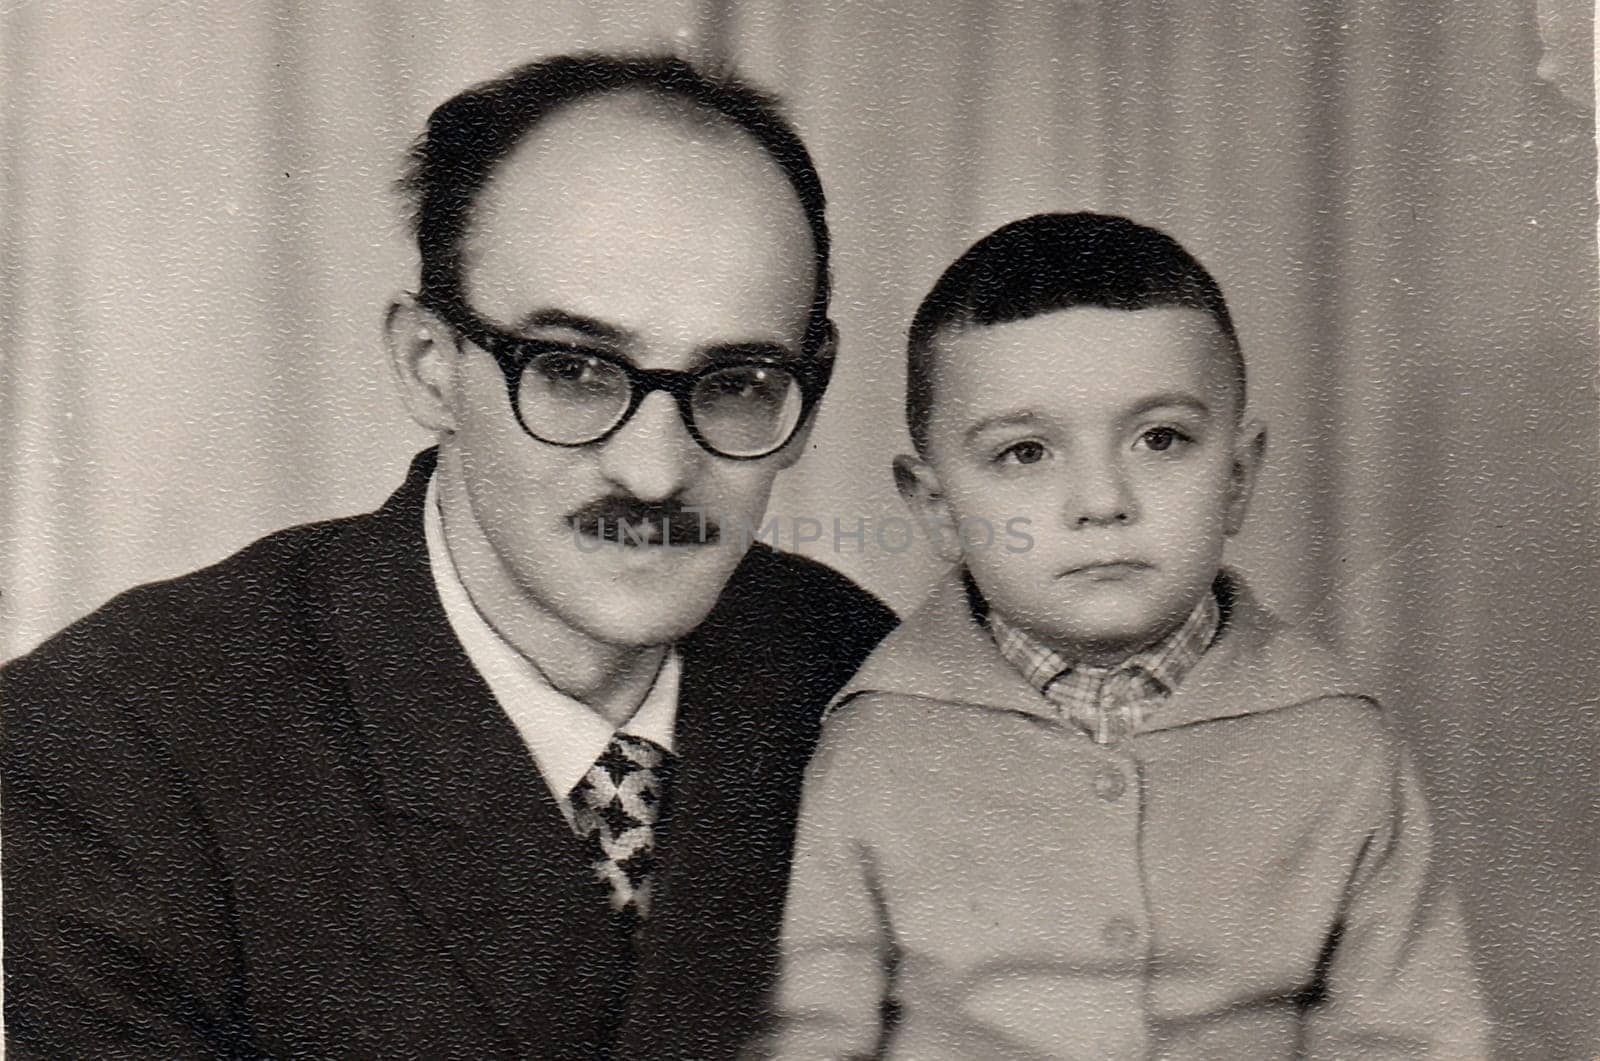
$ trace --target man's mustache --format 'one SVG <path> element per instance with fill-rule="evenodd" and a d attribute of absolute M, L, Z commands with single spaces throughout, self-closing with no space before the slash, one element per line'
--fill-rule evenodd
<path fill-rule="evenodd" d="M 658 502 L 649 502 L 630 496 L 599 497 L 568 516 L 569 524 L 578 534 L 627 545 L 694 544 L 712 544 L 720 539 L 720 527 L 705 509 L 684 505 L 679 499 L 671 498 Z"/>

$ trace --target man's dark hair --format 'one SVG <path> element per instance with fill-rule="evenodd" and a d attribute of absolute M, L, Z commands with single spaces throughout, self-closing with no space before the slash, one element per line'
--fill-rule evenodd
<path fill-rule="evenodd" d="M 731 73 L 701 69 L 686 59 L 668 55 L 617 55 L 593 53 L 540 60 L 463 91 L 437 107 L 411 150 L 408 171 L 399 184 L 413 202 L 412 222 L 421 261 L 419 297 L 427 305 L 465 309 L 461 283 L 461 246 L 476 200 L 495 169 L 540 122 L 563 107 L 581 99 L 637 89 L 670 100 L 679 100 L 753 137 L 782 170 L 800 200 L 814 245 L 816 285 L 806 337 L 806 350 L 815 351 L 828 335 L 827 311 L 830 289 L 830 246 L 821 181 L 809 152 L 774 100 Z"/>
<path fill-rule="evenodd" d="M 1132 311 L 1160 307 L 1184 307 L 1204 312 L 1213 319 L 1232 353 L 1237 407 L 1243 411 L 1245 372 L 1242 352 L 1224 296 L 1211 274 L 1170 235 L 1121 217 L 1082 212 L 1038 214 L 1007 224 L 975 243 L 943 273 L 917 310 L 909 331 L 906 413 L 912 440 L 919 452 L 925 451 L 932 400 L 933 348 L 940 333 L 964 327 L 997 325 L 1075 307 L 1098 307 Z"/>

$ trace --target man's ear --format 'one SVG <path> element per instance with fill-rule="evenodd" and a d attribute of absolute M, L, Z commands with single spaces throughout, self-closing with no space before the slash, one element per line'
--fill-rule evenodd
<path fill-rule="evenodd" d="M 455 429 L 454 395 L 454 364 L 458 349 L 453 333 L 446 325 L 409 295 L 399 295 L 388 305 L 383 326 L 384 343 L 391 369 L 409 413 L 419 425 L 436 432 L 447 433 Z"/>
<path fill-rule="evenodd" d="M 776 456 L 779 469 L 787 469 L 797 462 L 804 453 L 815 424 L 821 401 L 813 405 L 791 439 Z M 832 367 L 837 351 L 837 331 L 832 321 L 828 320 L 826 324 L 826 335 L 812 356 Z"/>
<path fill-rule="evenodd" d="M 1259 421 L 1251 420 L 1240 425 L 1235 433 L 1230 474 L 1228 509 L 1226 515 L 1226 533 L 1230 536 L 1237 534 L 1242 528 L 1266 450 L 1267 437 L 1265 428 Z"/>
<path fill-rule="evenodd" d="M 960 538 L 957 522 L 944 496 L 937 474 L 928 462 L 917 456 L 901 454 L 895 457 L 893 463 L 894 478 L 898 492 L 924 529 L 936 554 L 948 562 L 955 563 L 961 559 Z"/>

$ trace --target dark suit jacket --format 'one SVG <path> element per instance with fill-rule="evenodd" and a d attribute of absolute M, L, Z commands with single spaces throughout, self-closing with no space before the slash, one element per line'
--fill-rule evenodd
<path fill-rule="evenodd" d="M 2 672 L 5 1010 L 12 1056 L 591 1057 L 713 1058 L 732 1054 L 758 1021 L 772 975 L 802 769 L 816 739 L 820 710 L 892 623 L 885 607 L 824 566 L 754 546 L 704 625 L 680 645 L 679 769 L 661 843 L 655 914 L 635 940 L 618 931 L 586 867 L 587 857 L 510 723 L 452 636 L 429 576 L 420 511 L 433 456 L 422 454 L 405 484 L 378 513 L 282 531 L 210 569 L 127 593 Z"/>

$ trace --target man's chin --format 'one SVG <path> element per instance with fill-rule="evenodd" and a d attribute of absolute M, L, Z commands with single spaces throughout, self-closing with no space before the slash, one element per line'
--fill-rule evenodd
<path fill-rule="evenodd" d="M 655 645 L 679 640 L 691 633 L 708 615 L 741 557 L 733 549 L 712 547 L 647 547 L 609 545 L 605 550 L 581 555 L 582 576 L 575 580 L 582 589 L 582 625 L 595 638 L 617 645 Z"/>
<path fill-rule="evenodd" d="M 654 596 L 604 594 L 603 598 L 590 599 L 579 622 L 586 633 L 597 641 L 617 646 L 640 647 L 673 643 L 684 639 L 703 622 L 715 602 L 715 596 L 703 601 L 686 599 L 681 595 L 665 599 Z"/>

